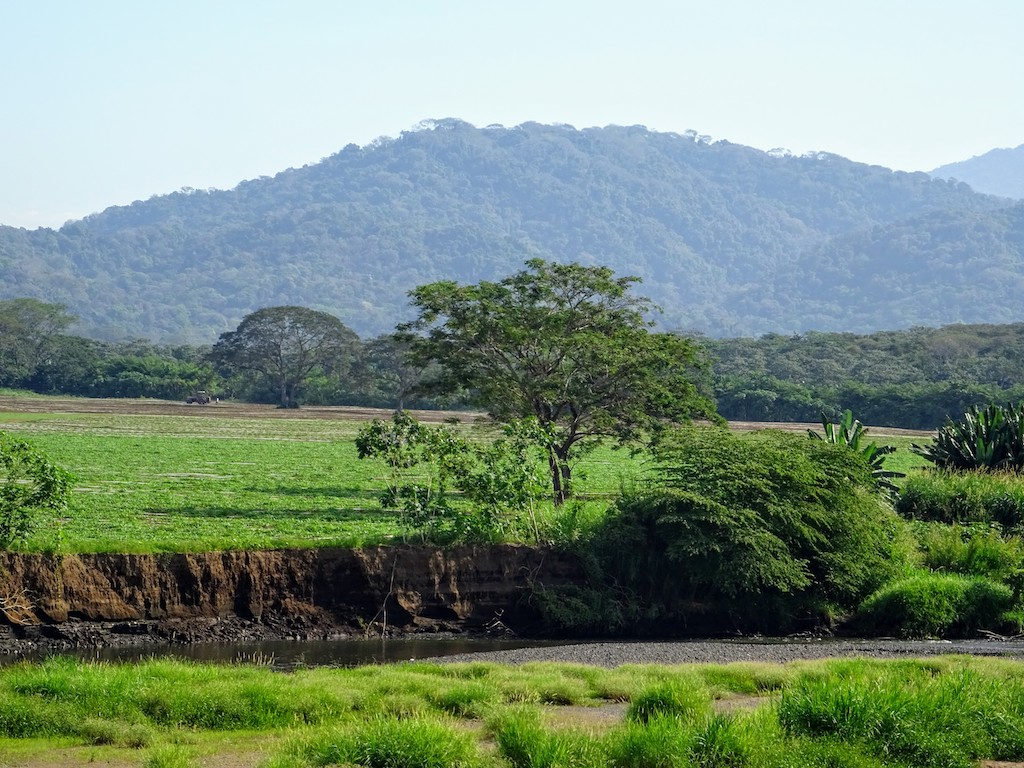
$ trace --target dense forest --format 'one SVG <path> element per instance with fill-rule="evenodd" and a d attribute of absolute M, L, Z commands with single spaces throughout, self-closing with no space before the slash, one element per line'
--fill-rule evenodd
<path fill-rule="evenodd" d="M 530 258 L 608 265 L 618 274 L 643 277 L 641 291 L 662 306 L 661 327 L 728 337 L 813 331 L 869 331 L 964 322 L 1014 322 L 1024 318 L 1024 206 L 974 192 L 965 184 L 859 164 L 834 155 L 769 153 L 696 135 L 657 133 L 638 126 L 585 129 L 537 124 L 480 128 L 448 118 L 364 147 L 350 145 L 319 163 L 242 183 L 231 191 L 186 190 L 103 211 L 55 230 L 0 227 L 0 299 L 27 297 L 64 304 L 78 320 L 72 332 L 108 342 L 144 338 L 163 344 L 208 344 L 258 307 L 295 304 L 331 313 L 364 338 L 382 334 L 409 317 L 408 290 L 437 279 L 477 282 L 511 273 Z"/>
<path fill-rule="evenodd" d="M 956 325 L 865 334 L 814 332 L 803 334 L 720 339 L 697 337 L 711 364 L 698 383 L 702 393 L 713 396 L 719 413 L 729 420 L 817 422 L 823 414 L 834 420 L 847 408 L 868 424 L 932 430 L 973 405 L 1024 401 L 1024 323 L 1002 325 Z M 278 392 L 270 378 L 250 373 L 232 375 L 219 365 L 211 346 L 155 344 L 144 340 L 104 342 L 66 333 L 76 320 L 59 305 L 20 299 L 0 302 L 0 386 L 43 393 L 106 397 L 150 397 L 182 400 L 199 389 L 216 396 L 263 403 L 278 403 Z M 421 372 L 406 362 L 403 345 L 388 335 L 349 343 L 305 380 L 300 399 L 307 404 L 376 406 L 385 408 L 459 406 L 458 402 L 433 399 L 414 394 Z"/>
<path fill-rule="evenodd" d="M 720 413 L 728 419 L 763 421 L 817 421 L 823 413 L 834 420 L 846 409 L 850 409 L 865 423 L 917 429 L 933 429 L 949 418 L 958 418 L 969 406 L 1024 400 L 1024 323 L 1000 325 L 951 325 L 936 329 L 923 327 L 865 334 L 814 332 L 790 336 L 771 334 L 756 338 L 703 339 L 713 358 L 713 389 Z"/>

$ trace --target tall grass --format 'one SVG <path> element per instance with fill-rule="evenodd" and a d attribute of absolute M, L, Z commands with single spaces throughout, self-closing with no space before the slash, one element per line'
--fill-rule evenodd
<path fill-rule="evenodd" d="M 1017 473 L 997 472 L 956 472 L 923 471 L 914 473 L 906 479 L 895 505 L 898 512 L 909 519 L 948 523 L 994 523 L 1008 530 L 1017 529 L 1024 521 L 1024 480 Z"/>
<path fill-rule="evenodd" d="M 450 766 L 614 766 L 624 768 L 680 768 L 684 766 L 774 768 L 905 766 L 927 768 L 973 766 L 983 759 L 1024 761 L 1024 665 L 1017 661 L 946 656 L 922 660 L 847 659 L 786 665 L 635 666 L 609 670 L 570 664 L 532 664 L 514 668 L 484 663 L 460 665 L 429 664 L 276 672 L 268 668 L 206 665 L 164 660 L 122 665 L 83 663 L 65 659 L 0 668 L 0 739 L 57 739 L 142 754 L 145 765 L 171 768 L 196 764 L 194 741 L 196 734 L 275 733 L 280 735 L 265 768 L 307 768 L 325 765 L 355 765 L 386 768 Z M 590 719 L 578 714 L 612 700 L 628 703 L 618 720 Z M 758 706 L 721 711 L 712 700 L 754 693 Z M 553 690 L 572 690 L 574 694 L 554 703 Z M 204 737 L 202 753 L 204 757 L 213 743 Z"/>

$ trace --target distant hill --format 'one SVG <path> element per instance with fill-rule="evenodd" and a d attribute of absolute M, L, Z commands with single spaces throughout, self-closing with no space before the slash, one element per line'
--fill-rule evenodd
<path fill-rule="evenodd" d="M 230 191 L 188 190 L 116 207 L 55 230 L 0 227 L 0 298 L 27 296 L 64 303 L 82 320 L 77 332 L 101 338 L 143 337 L 168 342 L 210 342 L 255 308 L 292 303 L 332 312 L 364 337 L 388 331 L 409 316 L 405 293 L 420 284 L 444 278 L 472 282 L 507 275 L 532 257 L 610 265 L 618 274 L 643 277 L 640 291 L 664 306 L 663 327 L 732 335 L 828 330 L 867 332 L 881 328 L 1024 320 L 1022 211 L 960 184 L 853 162 L 829 153 L 804 156 L 764 152 L 694 134 L 655 133 L 639 126 L 584 129 L 536 124 L 480 128 L 449 118 L 364 147 L 350 145 L 319 163 L 242 183 Z"/>
<path fill-rule="evenodd" d="M 944 179 L 956 179 L 970 185 L 975 191 L 1008 198 L 1024 200 L 1024 144 L 1014 148 L 994 149 L 982 155 L 966 160 L 941 166 L 930 173 L 933 177 Z"/>

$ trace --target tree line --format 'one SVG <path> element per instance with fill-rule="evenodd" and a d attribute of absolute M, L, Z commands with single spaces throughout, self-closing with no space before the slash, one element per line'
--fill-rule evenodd
<path fill-rule="evenodd" d="M 400 347 L 390 336 L 362 341 L 331 316 L 296 307 L 269 308 L 252 313 L 235 331 L 223 334 L 219 345 L 163 345 L 140 339 L 118 342 L 99 341 L 66 332 L 77 320 L 63 305 L 21 298 L 0 302 L 0 387 L 41 393 L 91 397 L 153 398 L 181 401 L 201 389 L 216 397 L 293 407 L 301 400 L 310 404 L 386 407 L 434 407 L 437 403 L 432 398 L 409 396 L 416 374 L 405 363 Z M 225 354 L 228 340 L 259 325 L 265 331 L 270 320 L 281 315 L 299 317 L 314 315 L 342 328 L 343 342 L 321 350 L 314 364 L 302 369 L 302 382 L 296 381 L 290 356 L 280 358 L 287 383 L 283 400 L 280 381 L 269 367 L 255 368 L 240 358 L 229 363 Z"/>
<path fill-rule="evenodd" d="M 216 396 L 292 407 L 301 402 L 320 405 L 357 405 L 392 408 L 458 406 L 471 403 L 467 389 L 453 387 L 443 394 L 420 386 L 427 360 L 410 361 L 409 336 L 389 334 L 363 341 L 331 314 L 300 307 L 268 307 L 249 314 L 235 330 L 225 332 L 214 346 L 158 345 L 145 340 L 103 342 L 67 333 L 77 319 L 62 305 L 24 298 L 0 301 L 0 387 L 78 396 L 183 399 L 198 389 Z M 687 343 L 710 363 L 692 371 L 695 385 L 715 402 L 719 414 L 730 420 L 818 423 L 823 415 L 834 421 L 850 409 L 863 423 L 931 430 L 978 404 L 1024 401 L 1024 323 L 999 325 L 957 325 L 862 334 L 813 332 L 796 335 L 767 334 L 758 338 L 694 338 Z M 444 292 L 423 286 L 413 294 L 421 311 L 436 311 L 439 299 L 457 296 L 455 284 L 443 282 Z M 273 347 L 294 345 L 295 356 L 273 354 Z M 449 376 L 468 374 L 456 364 L 447 368 Z M 656 334 L 650 338 L 672 340 L 673 334 Z"/>

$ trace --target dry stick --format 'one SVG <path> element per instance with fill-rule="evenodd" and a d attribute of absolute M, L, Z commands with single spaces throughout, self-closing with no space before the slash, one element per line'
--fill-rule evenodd
<path fill-rule="evenodd" d="M 395 572 L 397 567 L 397 553 L 393 562 L 388 593 L 384 597 L 381 607 L 368 624 L 363 637 L 368 637 L 371 628 L 379 616 L 383 616 L 381 635 L 381 639 L 384 639 L 387 627 L 387 602 L 394 593 Z"/>
<path fill-rule="evenodd" d="M 33 610 L 33 604 L 25 590 L 21 589 L 13 593 L 0 596 L 0 614 L 4 615 L 8 622 L 14 625 L 32 625 L 38 623 Z"/>

